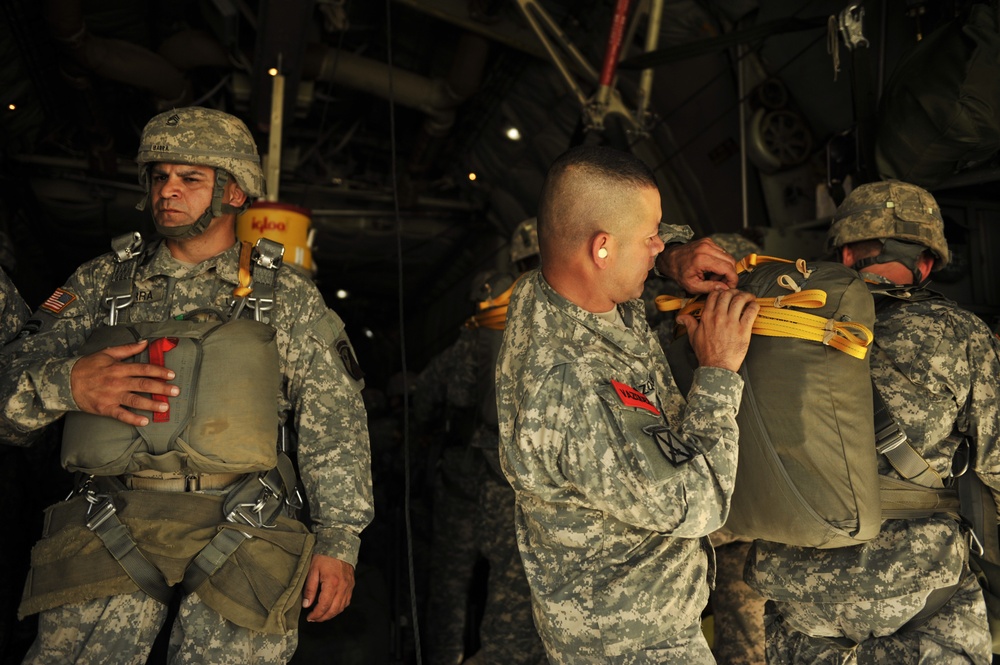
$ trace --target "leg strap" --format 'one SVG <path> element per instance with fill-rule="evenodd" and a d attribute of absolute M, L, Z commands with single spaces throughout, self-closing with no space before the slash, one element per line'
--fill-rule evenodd
<path fill-rule="evenodd" d="M 91 491 L 87 495 L 87 499 L 96 510 L 86 526 L 100 538 L 108 550 L 138 587 L 151 597 L 164 604 L 168 604 L 173 595 L 173 590 L 167 585 L 160 572 L 142 553 L 126 527 L 117 516 L 117 510 L 109 494 L 97 494 Z"/>

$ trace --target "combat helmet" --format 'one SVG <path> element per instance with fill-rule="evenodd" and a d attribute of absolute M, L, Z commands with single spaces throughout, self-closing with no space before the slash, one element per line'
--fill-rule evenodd
<path fill-rule="evenodd" d="M 176 238 L 191 237 L 202 232 L 213 218 L 226 213 L 240 213 L 265 193 L 265 180 L 255 142 L 249 130 L 241 120 L 222 111 L 199 107 L 187 107 L 163 112 L 153 117 L 146 125 L 142 133 L 137 158 L 139 183 L 146 189 L 147 196 L 137 207 L 142 210 L 150 195 L 149 166 L 157 162 L 187 164 L 211 167 L 216 170 L 216 180 L 211 207 L 192 225 L 174 228 L 156 227 L 163 235 Z M 232 176 L 247 196 L 247 201 L 239 208 L 222 203 L 223 189 L 228 178 Z"/>
<path fill-rule="evenodd" d="M 900 261 L 916 273 L 916 259 L 920 254 L 906 247 L 916 245 L 929 250 L 935 257 L 934 272 L 943 268 L 950 262 L 950 254 L 944 234 L 944 225 L 939 206 L 931 194 L 918 186 L 900 181 L 892 180 L 860 185 L 849 194 L 838 208 L 827 236 L 828 247 L 832 250 L 840 248 L 845 244 L 867 240 L 882 240 L 883 250 L 880 256 L 863 260 L 866 264 Z"/>
<path fill-rule="evenodd" d="M 510 255 L 510 259 L 512 263 L 516 264 L 539 254 L 539 248 L 536 217 L 532 217 L 521 222 L 516 228 L 511 238 Z"/>

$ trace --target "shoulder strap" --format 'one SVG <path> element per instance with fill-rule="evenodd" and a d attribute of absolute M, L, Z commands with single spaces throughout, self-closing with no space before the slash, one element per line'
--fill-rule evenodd
<path fill-rule="evenodd" d="M 133 303 L 133 285 L 136 272 L 143 259 L 155 245 L 148 248 L 139 232 L 134 232 L 117 236 L 112 239 L 112 248 L 115 262 L 111 277 L 103 304 L 110 312 L 105 322 L 109 325 L 116 325 L 120 319 L 124 310 Z"/>
<path fill-rule="evenodd" d="M 254 312 L 254 320 L 264 323 L 270 323 L 270 318 L 267 312 L 273 310 L 277 272 L 283 263 L 284 245 L 261 236 L 253 246 L 247 241 L 242 242 L 239 269 L 239 283 L 233 291 L 234 299 L 230 312 L 230 320 L 238 319 L 244 308 L 248 307 Z"/>

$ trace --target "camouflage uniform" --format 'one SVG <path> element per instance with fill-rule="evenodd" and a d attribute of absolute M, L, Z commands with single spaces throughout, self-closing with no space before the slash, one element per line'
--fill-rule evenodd
<path fill-rule="evenodd" d="M 712 651 L 719 665 L 762 665 L 764 661 L 764 634 L 763 625 L 764 599 L 743 581 L 743 571 L 750 542 L 735 538 L 723 528 L 709 535 L 715 551 L 717 564 L 715 586 L 710 597 L 713 619 L 713 634 Z M 675 281 L 652 274 L 646 281 L 642 297 L 648 322 L 666 352 L 675 337 L 675 312 L 662 312 L 656 307 L 655 298 L 659 295 L 684 296 L 683 290 Z M 738 260 L 749 254 L 763 251 L 758 245 L 738 233 L 716 233 L 709 237 Z"/>
<path fill-rule="evenodd" d="M 20 295 L 16 287 L 5 272 L 0 268 L 0 343 L 5 344 L 14 338 L 30 314 L 29 310 Z"/>
<path fill-rule="evenodd" d="M 501 466 L 515 490 L 518 544 L 532 592 L 535 621 L 551 663 L 714 663 L 699 624 L 714 573 L 712 551 L 706 535 L 720 526 L 728 510 L 737 462 L 736 415 L 743 383 L 736 373 L 718 368 L 698 368 L 687 405 L 673 381 L 663 352 L 645 321 L 639 300 L 618 305 L 624 328 L 581 309 L 556 293 L 536 271 L 525 274 L 514 290 L 497 371 Z"/>
<path fill-rule="evenodd" d="M 476 506 L 472 518 L 474 551 L 485 558 L 489 565 L 485 604 L 479 630 L 480 649 L 469 662 L 485 665 L 532 665 L 545 662 L 545 653 L 532 619 L 530 591 L 518 551 L 513 520 L 514 508 L 514 493 L 504 477 L 499 464 L 495 385 L 496 358 L 504 330 L 478 327 L 462 337 L 469 341 L 456 349 L 455 368 L 447 387 L 451 402 L 474 405 L 478 424 L 464 453 L 471 453 L 471 457 L 461 456 L 465 463 L 474 467 L 475 473 L 471 478 Z M 490 297 L 497 297 L 514 281 L 512 275 L 492 275 Z"/>
<path fill-rule="evenodd" d="M 770 600 L 765 622 L 769 663 L 991 663 L 990 638 L 983 595 L 969 569 L 969 536 L 956 520 L 943 516 L 885 520 L 877 537 L 861 545 L 832 549 L 810 549 L 756 541 L 749 555 L 746 581 Z M 1000 486 L 1000 401 L 997 388 L 1000 375 L 1000 345 L 980 319 L 942 297 L 915 298 L 878 304 L 870 361 L 873 380 L 893 417 L 912 446 L 941 478 L 948 478 L 960 443 L 951 435 L 956 426 L 973 440 L 975 454 L 968 472 L 977 474 L 996 496 Z M 838 228 L 844 244 L 871 237 L 907 237 L 934 252 L 940 263 L 949 260 L 940 216 L 930 195 L 909 184 L 881 183 L 863 186 L 878 196 L 861 200 L 856 227 L 831 227 L 831 239 Z M 931 618 L 913 621 L 935 590 L 957 589 Z M 900 478 L 883 455 L 879 455 L 879 474 Z M 889 280 L 868 271 L 866 279 L 889 285 Z M 882 252 L 901 252 L 902 260 L 911 249 L 887 246 Z M 868 264 L 887 258 L 880 255 Z"/>
<path fill-rule="evenodd" d="M 372 519 L 370 460 L 366 419 L 360 394 L 361 384 L 341 319 L 326 307 L 316 287 L 294 270 L 281 269 L 275 286 L 276 304 L 271 314 L 277 337 L 283 383 L 278 405 L 282 420 L 292 419 L 298 435 L 298 461 L 317 537 L 315 552 L 356 564 L 362 530 Z M 82 265 L 62 289 L 64 306 L 57 313 L 43 307 L 34 316 L 36 332 L 16 341 L 4 350 L 3 362 L 10 365 L 2 378 L 3 422 L 26 432 L 43 427 L 77 407 L 70 389 L 70 373 L 77 358 L 76 350 L 100 324 L 108 312 L 100 305 L 115 265 L 111 253 Z M 143 662 L 167 609 L 140 592 L 75 603 L 41 613 L 39 638 L 29 656 L 29 662 L 52 662 L 58 650 L 67 663 L 79 657 L 90 662 Z M 161 321 L 206 309 L 227 312 L 238 279 L 239 244 L 193 267 L 174 260 L 164 243 L 137 269 L 133 305 L 126 309 L 125 321 Z M 295 648 L 297 634 L 265 635 L 237 627 L 201 605 L 195 593 L 185 598 L 171 637 L 171 653 L 180 652 L 181 662 L 248 663 L 251 650 L 264 662 L 285 662 Z"/>
<path fill-rule="evenodd" d="M 446 446 L 441 453 L 434 482 L 432 550 L 424 640 L 428 665 L 451 665 L 461 662 L 464 655 L 469 592 L 479 554 L 475 539 L 478 479 L 481 473 L 482 457 L 467 445 L 467 439 L 456 445 Z M 429 422 L 433 403 L 440 402 L 462 411 L 473 407 L 474 368 L 467 367 L 474 341 L 472 331 L 463 330 L 456 342 L 430 361 L 420 375 L 414 397 L 415 416 L 419 422 Z"/>

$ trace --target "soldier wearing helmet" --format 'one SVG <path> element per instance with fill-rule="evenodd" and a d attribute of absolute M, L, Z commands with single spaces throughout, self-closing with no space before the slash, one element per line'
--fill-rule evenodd
<path fill-rule="evenodd" d="M 35 431 L 65 416 L 61 463 L 83 480 L 72 497 L 50 508 L 49 528 L 34 550 L 40 556 L 25 588 L 20 615 L 39 614 L 39 632 L 25 662 L 144 661 L 174 599 L 181 604 L 169 647 L 174 659 L 216 663 L 285 663 L 295 651 L 300 608 L 308 621 L 326 621 L 350 604 L 361 531 L 373 518 L 369 442 L 361 390 L 365 384 L 342 320 L 328 308 L 314 285 L 294 270 L 281 270 L 281 245 L 260 241 L 257 247 L 236 241 L 235 216 L 265 190 L 254 139 L 242 121 L 222 111 L 193 107 L 164 112 L 150 120 L 139 139 L 139 178 L 161 239 L 147 244 L 137 232 L 114 239 L 111 252 L 84 264 L 34 314 L 0 360 L 1 428 L 21 432 Z M 303 507 L 287 442 L 294 441 L 312 524 L 298 522 L 297 509 Z"/>
<path fill-rule="evenodd" d="M 519 274 L 539 266 L 539 250 L 536 218 L 532 217 L 521 222 L 516 228 L 511 238 L 510 253 L 510 259 Z"/>
<path fill-rule="evenodd" d="M 931 270 L 940 270 L 949 263 L 950 257 L 939 206 L 931 194 L 918 186 L 898 181 L 888 181 L 861 185 L 851 192 L 839 207 L 828 234 L 828 246 L 850 256 L 844 263 L 860 271 L 871 265 L 898 263 L 910 270 L 915 284 L 923 281 Z"/>
<path fill-rule="evenodd" d="M 902 433 L 904 442 L 879 455 L 879 471 L 888 485 L 902 479 L 935 490 L 956 485 L 966 497 L 985 487 L 984 504 L 974 507 L 995 516 L 1000 483 L 994 471 L 1000 464 L 1000 345 L 980 318 L 925 287 L 929 273 L 950 261 L 940 210 L 931 194 L 912 184 L 889 180 L 856 187 L 838 208 L 828 238 L 843 264 L 857 268 L 864 276 L 875 299 L 874 343 L 869 357 L 873 387 L 884 402 L 895 431 Z M 799 664 L 850 662 L 908 663 L 930 658 L 933 662 L 991 664 L 991 639 L 983 593 L 970 566 L 970 524 L 943 514 L 930 517 L 884 520 L 879 535 L 861 545 L 821 550 L 755 541 L 747 560 L 746 582 L 769 600 L 764 621 L 768 662 Z"/>

